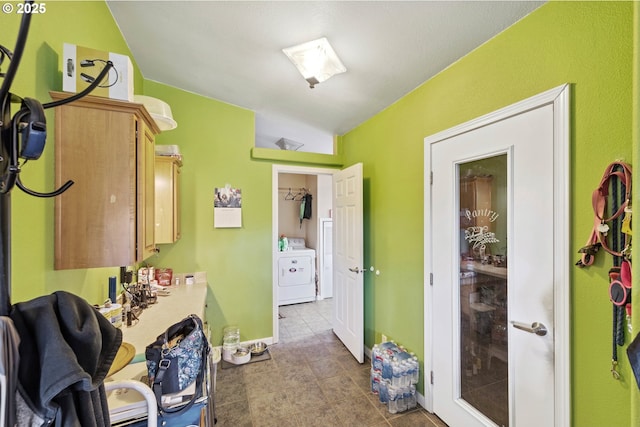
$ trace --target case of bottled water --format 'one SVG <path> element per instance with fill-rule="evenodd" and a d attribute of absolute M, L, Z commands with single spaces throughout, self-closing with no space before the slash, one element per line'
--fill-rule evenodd
<path fill-rule="evenodd" d="M 380 402 L 386 404 L 389 412 L 394 413 L 402 412 L 416 407 L 417 403 L 415 386 L 419 379 L 419 361 L 415 355 L 406 351 L 403 347 L 397 345 L 392 341 L 373 345 L 371 361 L 371 391 L 379 396 Z"/>

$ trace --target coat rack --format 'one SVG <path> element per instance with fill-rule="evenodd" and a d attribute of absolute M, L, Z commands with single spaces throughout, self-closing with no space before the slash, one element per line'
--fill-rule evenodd
<path fill-rule="evenodd" d="M 5 74 L 0 76 L 4 78 L 0 89 L 0 316 L 9 315 L 11 308 L 11 191 L 15 185 L 29 195 L 39 197 L 53 197 L 61 194 L 73 185 L 73 181 L 69 181 L 55 191 L 43 193 L 29 189 L 20 180 L 21 167 L 29 160 L 37 160 L 41 155 L 46 139 L 46 119 L 44 115 L 44 109 L 60 106 L 77 100 L 87 95 L 100 84 L 114 65 L 109 60 L 96 79 L 82 91 L 65 99 L 43 104 L 32 98 L 22 98 L 10 93 L 11 84 L 17 72 L 26 43 L 31 18 L 31 14 L 25 13 L 22 18 L 13 53 L 0 44 L 0 66 L 6 57 L 10 62 Z M 11 112 L 11 104 L 21 102 L 20 110 L 12 117 Z M 34 1 L 28 0 L 24 3 L 31 5 Z M 21 165 L 19 158 L 25 159 Z"/>

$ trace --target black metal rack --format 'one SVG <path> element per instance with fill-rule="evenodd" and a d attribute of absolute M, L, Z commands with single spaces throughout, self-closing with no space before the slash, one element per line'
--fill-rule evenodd
<path fill-rule="evenodd" d="M 0 45 L 0 65 L 5 58 L 10 60 L 6 73 L 0 75 L 3 79 L 0 89 L 0 316 L 7 316 L 11 309 L 11 191 L 15 185 L 27 194 L 37 197 L 54 197 L 61 194 L 73 185 L 73 181 L 68 181 L 58 189 L 51 192 L 43 193 L 31 190 L 22 183 L 19 176 L 20 170 L 19 157 L 33 160 L 37 159 L 39 155 L 24 157 L 19 153 L 18 144 L 18 129 L 22 121 L 32 113 L 31 108 L 35 105 L 41 113 L 46 108 L 52 108 L 72 102 L 86 96 L 96 88 L 104 79 L 113 65 L 110 61 L 106 61 L 104 68 L 91 84 L 82 91 L 67 98 L 41 105 L 37 100 L 18 97 L 10 92 L 11 85 L 16 74 L 25 48 L 31 18 L 32 14 L 24 13 L 22 17 L 15 46 L 13 52 Z M 43 114 L 38 123 L 40 143 L 43 150 L 46 137 L 46 122 Z M 12 117 L 11 112 L 11 102 L 22 102 L 20 110 Z M 27 0 L 24 4 L 32 4 L 34 0 Z"/>

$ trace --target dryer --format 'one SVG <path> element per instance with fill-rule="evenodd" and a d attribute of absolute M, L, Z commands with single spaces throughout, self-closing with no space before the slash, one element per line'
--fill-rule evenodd
<path fill-rule="evenodd" d="M 278 305 L 283 305 L 314 301 L 316 300 L 315 269 L 315 261 L 316 253 L 314 249 L 307 248 L 303 238 L 288 238 L 289 247 L 287 251 L 279 252 L 278 263 Z"/>

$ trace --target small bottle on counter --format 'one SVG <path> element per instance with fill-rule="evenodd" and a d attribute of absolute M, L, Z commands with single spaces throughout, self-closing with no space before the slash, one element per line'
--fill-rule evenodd
<path fill-rule="evenodd" d="M 122 323 L 126 324 L 126 326 L 131 326 L 132 322 L 131 304 L 129 299 L 127 297 L 127 293 L 123 291 L 122 296 Z"/>
<path fill-rule="evenodd" d="M 108 289 L 109 297 L 109 298 L 112 303 L 116 303 L 116 288 L 117 290 L 116 282 L 116 278 L 115 276 L 111 276 L 108 280 L 109 286 L 109 291 Z"/>
<path fill-rule="evenodd" d="M 126 326 L 128 327 L 132 325 L 132 317 L 131 306 L 129 302 L 127 302 L 124 306 L 123 313 L 125 314 L 126 320 Z"/>

